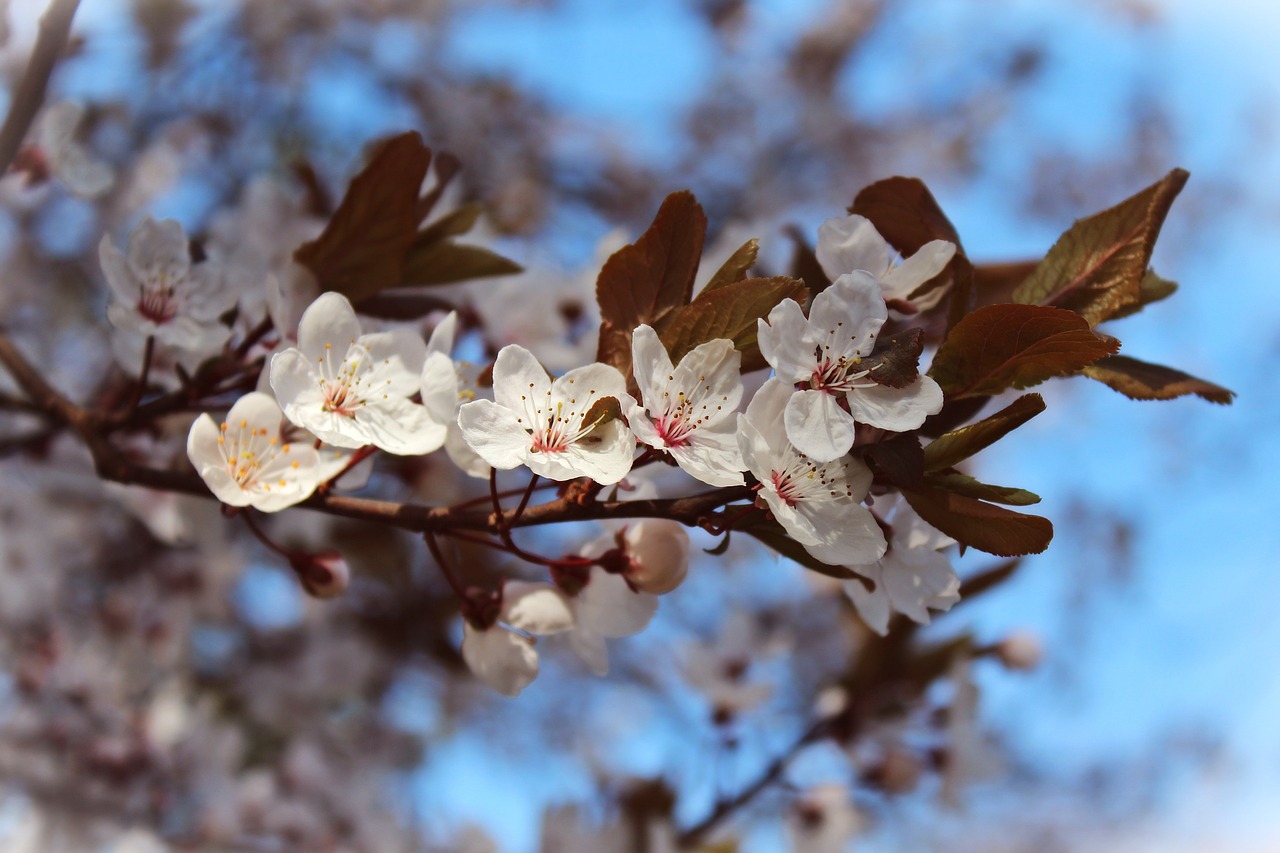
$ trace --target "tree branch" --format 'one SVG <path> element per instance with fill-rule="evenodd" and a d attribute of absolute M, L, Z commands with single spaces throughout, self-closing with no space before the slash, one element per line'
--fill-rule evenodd
<path fill-rule="evenodd" d="M 37 39 L 27 66 L 16 88 L 9 112 L 0 131 L 0 175 L 8 170 L 44 99 L 45 91 L 53 69 L 66 43 L 73 18 L 80 0 L 53 0 L 41 18 Z"/>

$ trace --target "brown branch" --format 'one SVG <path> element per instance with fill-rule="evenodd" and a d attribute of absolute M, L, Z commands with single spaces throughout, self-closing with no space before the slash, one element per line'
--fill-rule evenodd
<path fill-rule="evenodd" d="M 14 95 L 9 112 L 0 131 L 0 175 L 7 171 L 44 100 L 45 91 L 53 69 L 66 43 L 73 18 L 80 0 L 53 0 L 41 18 L 36 42 L 27 66 L 14 91 Z"/>
<path fill-rule="evenodd" d="M 6 335 L 0 334 L 0 360 L 35 407 L 50 418 L 83 433 L 92 419 L 85 410 L 78 407 L 50 385 L 12 343 Z"/>

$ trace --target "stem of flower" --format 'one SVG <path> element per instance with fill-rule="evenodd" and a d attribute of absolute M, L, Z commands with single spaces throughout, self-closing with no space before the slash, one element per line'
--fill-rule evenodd
<path fill-rule="evenodd" d="M 235 349 L 234 354 L 237 360 L 243 360 L 254 345 L 273 329 L 273 322 L 270 316 L 266 316 L 256 327 L 250 331 L 242 342 Z"/>
<path fill-rule="evenodd" d="M 512 517 L 512 523 L 518 522 L 528 504 L 534 489 L 539 479 L 538 474 L 533 474 L 515 511 Z"/>
<path fill-rule="evenodd" d="M 123 417 L 128 418 L 136 412 L 146 388 L 154 357 L 155 339 L 153 335 L 149 335 L 146 340 L 144 348 L 141 371 L 129 404 L 126 408 Z"/>
<path fill-rule="evenodd" d="M 266 547 L 292 563 L 299 553 L 291 549 L 287 549 L 270 539 L 257 523 L 253 516 L 253 512 L 248 510 L 238 513 L 254 536 Z"/>
<path fill-rule="evenodd" d="M 432 531 L 424 531 L 424 538 L 433 558 L 456 596 L 461 600 L 467 600 L 466 592 L 452 571 Z"/>
<path fill-rule="evenodd" d="M 362 462 L 377 452 L 378 448 L 373 445 L 367 445 L 356 450 L 343 468 L 336 474 L 317 488 L 318 493 L 324 494 L 334 487 L 339 479 L 344 476 Z"/>

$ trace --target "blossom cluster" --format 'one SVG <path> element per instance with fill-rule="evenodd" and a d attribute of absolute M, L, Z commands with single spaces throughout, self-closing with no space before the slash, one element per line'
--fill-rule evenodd
<path fill-rule="evenodd" d="M 256 261 L 271 284 L 269 302 L 253 304 L 235 286 L 248 275 L 231 253 L 193 263 L 179 224 L 144 219 L 123 254 L 105 237 L 99 250 L 112 295 L 109 310 L 123 364 L 147 354 L 192 370 L 230 341 L 229 308 L 278 326 L 275 343 L 262 346 L 264 369 L 257 390 L 240 398 L 220 421 L 205 413 L 190 428 L 187 457 L 222 503 L 274 513 L 326 489 L 374 451 L 415 458 L 443 449 L 460 469 L 475 478 L 519 468 L 556 482 L 587 478 L 600 487 L 625 485 L 635 465 L 664 459 L 711 488 L 752 487 L 756 504 L 814 559 L 847 572 L 846 590 L 872 629 L 884 633 L 893 610 L 925 623 L 930 609 L 947 609 L 956 599 L 957 579 L 940 548 L 951 542 L 904 507 L 891 519 L 872 510 L 872 472 L 854 449 L 861 430 L 914 431 L 943 405 L 940 386 L 924 373 L 888 379 L 876 344 L 891 314 L 920 310 L 909 301 L 914 290 L 943 271 L 956 247 L 938 240 L 900 262 L 869 221 L 853 214 L 822 225 L 816 255 L 831 283 L 805 306 L 788 297 L 758 321 L 759 350 L 772 372 L 747 400 L 740 351 L 726 338 L 705 340 L 674 361 L 658 331 L 644 323 L 631 330 L 630 376 L 608 363 L 592 362 L 552 376 L 530 350 L 511 342 L 499 349 L 489 371 L 452 356 L 460 334 L 457 313 L 444 315 L 425 338 L 419 327 L 362 321 L 347 296 L 306 286 L 284 289 L 279 281 L 306 281 L 306 271 L 285 259 Z M 552 567 L 552 584 L 519 581 L 463 599 L 463 658 L 481 679 L 502 693 L 517 694 L 538 672 L 533 637 L 570 632 L 570 645 L 596 674 L 608 671 L 604 639 L 641 631 L 658 606 L 654 593 L 672 589 L 687 568 L 687 537 L 678 525 L 648 520 L 622 531 L 613 547 L 595 546 Z"/>

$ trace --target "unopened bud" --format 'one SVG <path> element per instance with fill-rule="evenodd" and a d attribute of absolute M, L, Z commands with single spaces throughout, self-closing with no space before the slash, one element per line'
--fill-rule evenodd
<path fill-rule="evenodd" d="M 690 543 L 687 531 L 677 522 L 661 519 L 647 519 L 630 526 L 624 535 L 631 564 L 625 573 L 626 579 L 639 591 L 659 595 L 672 591 L 683 582 L 688 572 Z"/>
<path fill-rule="evenodd" d="M 350 581 L 350 568 L 339 552 L 333 551 L 325 551 L 316 554 L 298 553 L 290 558 L 290 563 L 307 593 L 317 598 L 325 599 L 337 597 L 347 589 Z"/>
<path fill-rule="evenodd" d="M 1008 636 L 997 645 L 997 654 L 1003 665 L 1012 670 L 1029 671 L 1037 667 L 1043 655 L 1042 643 L 1037 635 L 1029 631 L 1016 631 Z"/>

